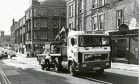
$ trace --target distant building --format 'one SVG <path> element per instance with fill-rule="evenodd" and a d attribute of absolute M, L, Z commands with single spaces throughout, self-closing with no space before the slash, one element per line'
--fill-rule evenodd
<path fill-rule="evenodd" d="M 0 37 L 4 36 L 4 31 L 0 31 Z"/>
<path fill-rule="evenodd" d="M 12 42 L 11 41 L 10 35 L 4 35 L 4 31 L 0 31 L 0 46 L 10 46 L 8 45 Z"/>

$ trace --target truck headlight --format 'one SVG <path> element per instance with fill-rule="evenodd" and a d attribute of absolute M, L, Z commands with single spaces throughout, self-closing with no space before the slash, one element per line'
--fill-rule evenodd
<path fill-rule="evenodd" d="M 85 64 L 82 65 L 83 68 L 88 66 Z"/>

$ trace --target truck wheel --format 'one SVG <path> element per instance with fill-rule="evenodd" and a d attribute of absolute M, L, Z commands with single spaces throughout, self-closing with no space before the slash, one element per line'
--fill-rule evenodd
<path fill-rule="evenodd" d="M 98 75 L 102 75 L 104 71 L 104 69 L 99 69 L 101 70 L 97 70 L 96 72 Z"/>

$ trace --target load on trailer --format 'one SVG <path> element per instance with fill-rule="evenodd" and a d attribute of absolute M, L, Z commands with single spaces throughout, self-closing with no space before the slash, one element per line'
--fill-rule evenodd
<path fill-rule="evenodd" d="M 49 55 L 54 63 L 52 64 L 55 64 L 55 69 L 58 71 L 60 71 L 64 69 L 68 70 L 72 75 L 74 75 L 79 71 L 95 71 L 98 73 L 103 73 L 104 71 L 104 69 L 110 68 L 111 64 L 110 53 L 109 36 L 107 34 L 103 33 L 85 33 L 82 31 L 76 31 L 70 30 L 72 31 L 69 31 L 68 35 L 64 32 L 66 31 L 61 31 L 57 36 L 55 40 L 55 41 L 50 44 L 50 51 Z M 65 38 L 66 36 L 66 40 Z"/>

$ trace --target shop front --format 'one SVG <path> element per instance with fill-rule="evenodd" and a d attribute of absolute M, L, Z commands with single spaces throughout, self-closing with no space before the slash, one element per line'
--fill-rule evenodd
<path fill-rule="evenodd" d="M 139 34 L 139 30 L 137 29 L 130 30 L 125 28 L 126 29 L 121 29 L 118 31 L 114 32 L 110 32 L 109 34 L 111 38 L 111 51 L 112 61 L 114 62 L 118 62 L 132 64 L 138 64 L 139 62 L 139 36 L 138 38 Z"/>

